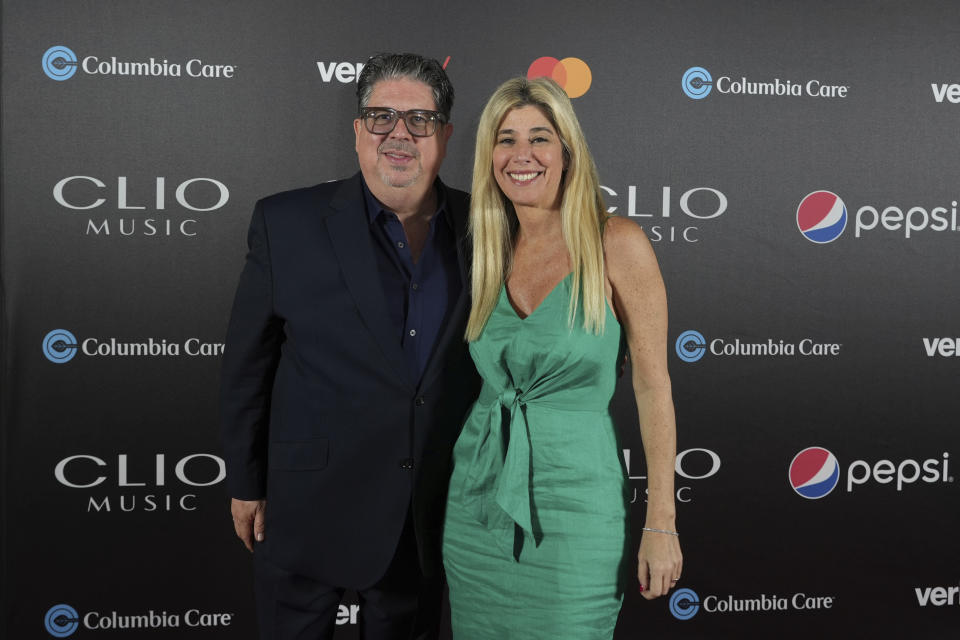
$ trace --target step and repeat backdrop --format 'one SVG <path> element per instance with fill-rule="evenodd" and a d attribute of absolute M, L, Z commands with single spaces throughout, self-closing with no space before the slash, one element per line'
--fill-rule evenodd
<path fill-rule="evenodd" d="M 475 126 L 484 102 L 499 82 L 516 75 L 551 75 L 570 93 L 597 161 L 609 211 L 641 224 L 654 244 L 667 285 L 670 305 L 670 364 L 678 419 L 677 504 L 686 571 L 673 595 L 648 603 L 630 585 L 616 638 L 955 637 L 960 627 L 960 492 L 955 478 L 960 466 L 960 258 L 960 12 L 954 2 L 855 1 L 826 3 L 732 1 L 526 2 L 97 1 L 21 2 L 2 2 L 3 627 L 4 638 L 255 638 L 251 559 L 232 532 L 217 436 L 216 394 L 228 312 L 245 252 L 246 228 L 257 197 L 347 176 L 356 170 L 352 128 L 356 78 L 367 57 L 379 51 L 416 51 L 443 61 L 456 89 L 454 132 L 441 176 L 454 187 L 469 188 Z M 621 428 L 635 527 L 643 525 L 646 472 L 627 375 L 611 407 Z M 356 638 L 359 605 L 351 594 L 340 608 L 337 638 Z"/>

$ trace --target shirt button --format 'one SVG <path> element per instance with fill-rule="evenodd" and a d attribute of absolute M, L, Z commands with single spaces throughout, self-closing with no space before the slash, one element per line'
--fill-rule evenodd
<path fill-rule="evenodd" d="M 415 403 L 418 407 L 422 406 L 425 404 L 425 400 L 422 396 L 416 398 Z"/>
<path fill-rule="evenodd" d="M 400 461 L 399 466 L 403 469 L 414 469 L 414 462 L 413 458 L 406 458 L 401 460 Z"/>
<path fill-rule="evenodd" d="M 415 291 L 419 290 L 419 284 L 417 283 L 413 283 L 411 286 L 411 288 Z"/>
<path fill-rule="evenodd" d="M 416 331 L 415 329 L 411 329 L 409 332 L 409 334 L 411 337 L 415 337 L 417 332 Z"/>
<path fill-rule="evenodd" d="M 397 242 L 398 249 L 399 248 L 403 249 L 405 245 L 404 244 L 401 240 L 400 242 Z"/>

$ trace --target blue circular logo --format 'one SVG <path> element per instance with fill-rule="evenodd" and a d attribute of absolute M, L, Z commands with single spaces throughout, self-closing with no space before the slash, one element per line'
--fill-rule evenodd
<path fill-rule="evenodd" d="M 675 345 L 675 349 L 679 358 L 685 362 L 695 362 L 701 359 L 704 355 L 706 351 L 706 342 L 704 336 L 696 330 L 686 330 L 677 339 Z"/>
<path fill-rule="evenodd" d="M 697 614 L 700 609 L 700 603 L 698 595 L 692 590 L 688 588 L 682 588 L 675 591 L 669 601 L 669 608 L 672 615 L 679 620 L 688 620 Z"/>
<path fill-rule="evenodd" d="M 70 331 L 59 329 L 48 332 L 43 341 L 43 352 L 47 359 L 55 363 L 64 363 L 72 359 L 75 355 L 79 346 L 75 337 Z"/>
<path fill-rule="evenodd" d="M 42 60 L 42 67 L 46 75 L 54 80 L 61 81 L 71 78 L 76 72 L 78 65 L 77 56 L 72 50 L 64 46 L 57 45 L 49 48 L 44 54 Z"/>
<path fill-rule="evenodd" d="M 72 635 L 77 629 L 79 625 L 79 616 L 77 611 L 71 606 L 64 604 L 52 606 L 47 612 L 44 619 L 44 626 L 48 633 L 54 637 L 59 638 L 63 638 Z"/>
<path fill-rule="evenodd" d="M 712 90 L 713 84 L 711 74 L 705 69 L 701 67 L 690 67 L 684 74 L 682 80 L 682 87 L 685 94 L 689 97 L 696 100 L 702 99 L 708 96 Z"/>

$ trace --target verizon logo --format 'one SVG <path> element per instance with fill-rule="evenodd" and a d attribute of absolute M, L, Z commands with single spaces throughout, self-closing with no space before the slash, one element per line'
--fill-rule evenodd
<path fill-rule="evenodd" d="M 317 61 L 316 64 L 322 80 L 325 83 L 330 83 L 335 79 L 341 83 L 349 83 L 356 82 L 365 64 L 360 62 L 353 63 L 347 62 L 327 62 Z M 447 56 L 442 65 L 445 70 L 450 60 L 450 56 Z"/>
<path fill-rule="evenodd" d="M 923 338 L 924 348 L 927 356 L 932 357 L 939 355 L 945 357 L 960 356 L 960 338 L 951 338 Z"/>
<path fill-rule="evenodd" d="M 950 586 L 948 587 L 937 587 L 915 588 L 915 592 L 919 606 L 924 607 L 930 605 L 935 606 L 956 605 L 960 605 L 960 586 Z"/>
<path fill-rule="evenodd" d="M 348 83 L 355 82 L 359 76 L 361 71 L 366 63 L 332 62 L 327 62 L 317 61 L 317 66 L 321 76 L 322 81 L 326 83 L 332 82 L 334 78 L 341 83 Z"/>
<path fill-rule="evenodd" d="M 934 98 L 937 103 L 942 103 L 945 99 L 951 103 L 957 104 L 960 103 L 960 84 L 931 84 Z"/>

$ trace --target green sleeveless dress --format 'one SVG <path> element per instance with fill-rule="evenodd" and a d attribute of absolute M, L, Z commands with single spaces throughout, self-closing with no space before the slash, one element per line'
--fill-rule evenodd
<path fill-rule="evenodd" d="M 567 319 L 572 276 L 568 275 L 526 319 L 519 318 L 503 290 L 481 336 L 469 348 L 483 381 L 482 392 L 472 408 L 455 447 L 443 541 L 444 562 L 449 588 L 454 640 L 497 639 L 611 639 L 621 605 L 627 557 L 627 505 L 620 449 L 608 408 L 615 387 L 621 346 L 620 326 L 608 308 L 604 335 L 585 333 L 581 311 L 570 329 Z"/>

